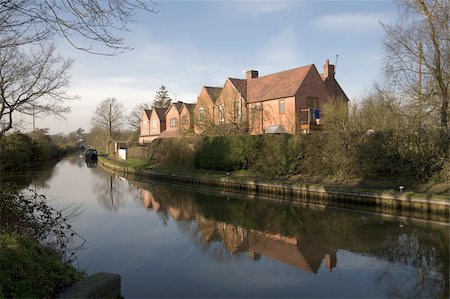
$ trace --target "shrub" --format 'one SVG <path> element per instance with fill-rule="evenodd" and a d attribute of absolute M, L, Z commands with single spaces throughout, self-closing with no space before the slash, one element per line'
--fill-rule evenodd
<path fill-rule="evenodd" d="M 244 136 L 237 135 L 233 136 L 226 136 L 204 137 L 195 150 L 194 161 L 194 168 L 213 170 L 232 171 L 242 169 L 248 166 L 252 159 L 251 156 L 255 154 L 252 150 L 254 146 L 256 137 L 252 136 Z"/>

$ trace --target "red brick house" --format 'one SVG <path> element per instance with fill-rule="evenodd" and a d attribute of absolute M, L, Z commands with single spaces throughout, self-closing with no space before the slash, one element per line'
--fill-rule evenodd
<path fill-rule="evenodd" d="M 150 130 L 150 118 L 152 110 L 151 109 L 149 110 L 145 109 L 142 114 L 141 116 L 140 129 L 139 144 L 151 143 Z"/>
<path fill-rule="evenodd" d="M 246 97 L 247 89 L 247 80 L 243 79 L 228 78 L 225 83 L 215 103 L 217 110 L 217 116 L 215 119 L 215 124 L 224 127 L 228 126 L 228 130 L 232 132 L 245 132 L 247 129 Z"/>
<path fill-rule="evenodd" d="M 160 134 L 159 138 L 175 138 L 187 133 L 193 129 L 193 111 L 196 104 L 192 104 L 184 103 L 179 101 L 171 104 L 167 110 L 165 118 L 166 120 L 166 130 Z"/>
<path fill-rule="evenodd" d="M 307 132 L 320 130 L 320 108 L 331 98 L 339 98 L 348 103 L 348 98 L 334 78 L 334 66 L 329 64 L 328 59 L 324 66 L 324 72 L 320 75 L 314 64 L 261 77 L 258 77 L 258 73 L 254 71 L 249 71 L 247 75 L 247 105 L 249 116 L 248 120 L 250 134 L 261 134 L 273 130 L 280 132 L 285 132 L 293 134 L 301 132 Z"/>
<path fill-rule="evenodd" d="M 146 136 L 139 136 L 141 141 L 141 137 L 145 137 L 146 142 L 144 143 L 148 143 L 159 137 L 161 133 L 165 131 L 166 129 L 166 116 L 167 108 L 159 108 L 153 107 L 149 118 L 149 134 Z"/>
<path fill-rule="evenodd" d="M 183 131 L 193 132 L 195 120 L 194 116 L 194 112 L 196 104 L 188 103 L 183 103 L 183 104 L 180 111 L 180 116 L 181 124 L 180 129 Z"/>
<path fill-rule="evenodd" d="M 259 77 L 258 71 L 253 70 L 247 71 L 245 79 L 228 78 L 222 87 L 212 87 L 204 86 L 201 91 L 196 104 L 174 103 L 167 109 L 163 108 L 153 108 L 149 117 L 145 111 L 141 124 L 141 130 L 140 143 L 149 142 L 157 137 L 166 138 L 176 137 L 186 130 L 192 130 L 197 134 L 203 133 L 210 128 L 222 128 L 222 131 L 212 131 L 212 134 L 223 134 L 241 132 L 248 132 L 253 135 L 268 133 L 305 133 L 321 130 L 320 118 L 323 105 L 333 98 L 339 99 L 348 104 L 349 100 L 335 78 L 334 65 L 329 64 L 327 59 L 323 67 L 323 73 L 319 73 L 314 64 Z M 148 129 L 144 124 L 150 125 Z"/>
<path fill-rule="evenodd" d="M 215 103 L 221 92 L 222 88 L 218 87 L 213 87 L 203 86 L 199 96 L 198 96 L 196 105 L 194 109 L 194 116 L 195 120 L 194 127 L 194 133 L 198 134 L 202 133 L 206 128 L 212 124 L 216 123 L 217 115 L 217 108 Z"/>

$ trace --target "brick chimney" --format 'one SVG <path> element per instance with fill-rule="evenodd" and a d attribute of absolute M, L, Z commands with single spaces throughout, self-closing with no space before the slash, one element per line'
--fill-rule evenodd
<path fill-rule="evenodd" d="M 250 70 L 246 71 L 246 79 L 249 80 L 256 78 L 258 78 L 258 71 L 254 70 Z"/>
<path fill-rule="evenodd" d="M 324 71 L 323 72 L 325 78 L 334 78 L 335 72 L 335 66 L 330 64 L 329 65 L 329 60 L 327 59 L 323 67 Z"/>

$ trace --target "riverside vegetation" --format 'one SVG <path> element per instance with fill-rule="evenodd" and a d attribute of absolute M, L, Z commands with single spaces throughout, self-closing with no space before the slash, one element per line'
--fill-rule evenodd
<path fill-rule="evenodd" d="M 33 297 L 43 298 L 54 297 L 62 290 L 82 278 L 83 274 L 75 269 L 71 264 L 74 260 L 77 248 L 70 244 L 72 239 L 79 236 L 73 231 L 69 222 L 72 217 L 76 216 L 76 209 L 69 209 L 62 211 L 56 210 L 48 205 L 45 197 L 30 190 L 18 192 L 15 188 L 8 185 L 2 184 L 0 191 L 0 298 L 25 298 Z"/>
<path fill-rule="evenodd" d="M 49 206 L 46 198 L 32 190 L 25 190 L 19 191 L 19 188 L 1 181 L 0 194 L 0 298 L 13 298 L 36 297 L 41 298 L 54 297 L 63 289 L 84 276 L 72 266 L 76 250 L 71 242 L 75 237 L 83 239 L 73 231 L 69 222 L 72 217 L 76 216 L 77 210 L 71 207 L 61 211 Z M 39 129 L 27 134 L 16 132 L 3 136 L 0 141 L 0 171 L 4 173 L 37 166 L 46 161 L 60 158 L 75 149 L 75 134 L 70 138 L 59 136 L 50 136 L 46 129 Z"/>
<path fill-rule="evenodd" d="M 183 172 L 213 171 L 232 172 L 234 176 L 287 179 L 297 182 L 344 185 L 353 188 L 398 190 L 398 186 L 402 185 L 408 191 L 432 193 L 447 196 L 449 191 L 450 167 L 445 142 L 437 129 L 418 127 L 409 127 L 407 122 L 389 113 L 396 110 L 385 108 L 393 103 L 379 102 L 365 102 L 363 107 L 350 107 L 348 116 L 347 108 L 338 103 L 332 103 L 325 107 L 324 132 L 319 134 L 285 135 L 267 135 L 253 136 L 249 135 L 184 137 L 177 139 L 157 139 L 146 147 L 132 147 L 129 152 L 129 167 L 150 168 L 162 171 Z"/>

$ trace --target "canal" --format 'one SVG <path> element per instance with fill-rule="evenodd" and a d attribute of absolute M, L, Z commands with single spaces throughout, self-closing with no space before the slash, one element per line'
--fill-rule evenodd
<path fill-rule="evenodd" d="M 54 165 L 48 165 L 40 170 L 11 175 L 7 178 L 24 187 L 28 186 L 47 196 L 51 205 L 61 208 L 76 208 L 79 213 L 72 221 L 73 227 L 87 241 L 77 254 L 77 267 L 89 274 L 102 271 L 121 274 L 122 279 L 122 295 L 127 298 L 136 297 L 431 297 L 449 297 L 449 225 L 411 221 L 362 212 L 313 205 L 291 204 L 185 187 L 161 183 L 140 181 L 122 177 L 98 167 L 88 167 L 82 157 L 71 156 Z"/>

